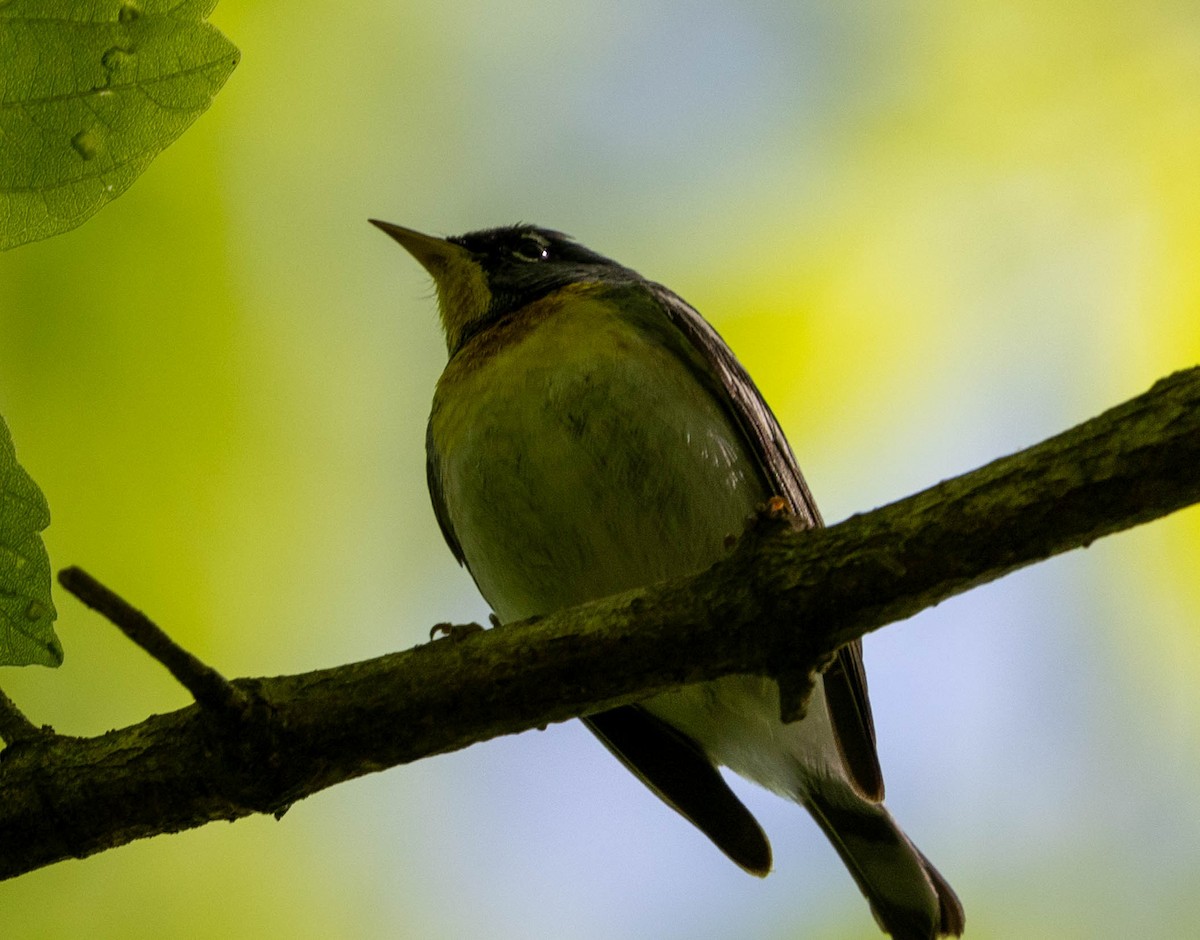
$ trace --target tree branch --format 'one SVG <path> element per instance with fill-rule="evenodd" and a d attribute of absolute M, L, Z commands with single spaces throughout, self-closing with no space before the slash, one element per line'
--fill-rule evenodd
<path fill-rule="evenodd" d="M 258 812 L 282 813 L 293 801 L 356 776 L 639 699 L 688 683 L 740 672 L 777 676 L 791 689 L 847 641 L 1021 567 L 1200 501 L 1200 367 L 1161 380 L 1150 391 L 1052 439 L 905 499 L 823 530 L 801 531 L 768 516 L 747 532 L 726 559 L 701 574 L 500 629 L 435 642 L 372 660 L 295 676 L 233 681 L 252 704 L 238 720 L 195 705 L 90 739 L 45 735 L 0 752 L 0 878 L 13 876 L 66 857 L 87 855 L 140 838 Z M 783 704 L 794 715 L 800 701 Z"/>

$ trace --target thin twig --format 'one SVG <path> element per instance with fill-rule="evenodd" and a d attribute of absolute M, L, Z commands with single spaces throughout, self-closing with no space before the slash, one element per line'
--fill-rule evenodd
<path fill-rule="evenodd" d="M 33 724 L 4 692 L 0 689 L 0 736 L 6 744 L 10 745 L 40 737 L 48 732 Z"/>
<path fill-rule="evenodd" d="M 236 717 L 243 716 L 250 705 L 247 696 L 217 671 L 181 647 L 142 612 L 77 566 L 60 570 L 58 577 L 59 583 L 86 605 L 106 617 L 132 641 L 164 666 L 180 684 L 184 686 L 202 708 Z"/>

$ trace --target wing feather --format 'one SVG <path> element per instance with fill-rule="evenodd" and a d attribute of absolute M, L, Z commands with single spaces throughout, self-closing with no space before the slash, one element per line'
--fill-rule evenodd
<path fill-rule="evenodd" d="M 696 826 L 736 863 L 752 874 L 764 877 L 771 869 L 771 851 L 769 843 L 759 824 L 729 787 L 717 768 L 691 739 L 638 706 L 623 706 L 583 718 L 585 724 L 618 759 L 664 801 Z"/>
<path fill-rule="evenodd" d="M 646 288 L 708 367 L 700 377 L 715 376 L 720 382 L 720 397 L 743 432 L 771 492 L 787 499 L 798 521 L 807 528 L 824 525 L 819 512 L 780 425 L 751 378 L 716 331 L 687 303 L 662 285 L 647 283 Z M 860 640 L 844 646 L 824 675 L 825 695 L 839 749 L 856 788 L 865 798 L 880 802 L 885 792 L 877 750 Z"/>

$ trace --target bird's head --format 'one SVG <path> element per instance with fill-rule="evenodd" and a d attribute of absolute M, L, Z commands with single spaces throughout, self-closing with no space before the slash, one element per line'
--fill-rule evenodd
<path fill-rule="evenodd" d="M 442 238 L 378 220 L 370 221 L 402 245 L 430 273 L 436 285 L 442 322 L 451 354 L 479 330 L 560 287 L 585 281 L 625 281 L 639 277 L 634 272 L 586 248 L 563 233 L 522 224 Z"/>

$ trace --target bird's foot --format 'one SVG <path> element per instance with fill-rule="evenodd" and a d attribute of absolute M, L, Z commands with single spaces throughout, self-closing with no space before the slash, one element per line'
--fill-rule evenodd
<path fill-rule="evenodd" d="M 483 631 L 483 627 L 479 623 L 456 624 L 444 622 L 433 625 L 430 631 L 430 641 L 436 639 L 439 635 L 447 637 L 453 642 L 460 642 L 470 636 Z"/>

